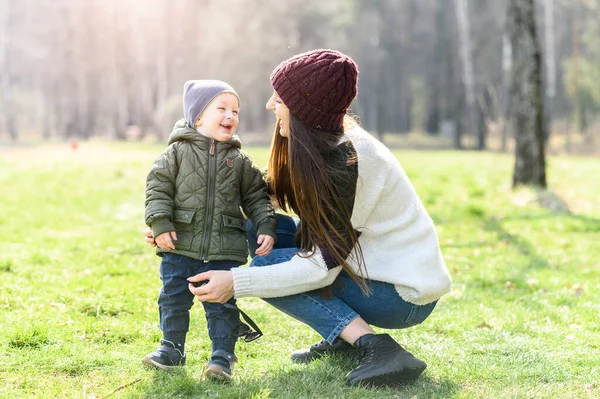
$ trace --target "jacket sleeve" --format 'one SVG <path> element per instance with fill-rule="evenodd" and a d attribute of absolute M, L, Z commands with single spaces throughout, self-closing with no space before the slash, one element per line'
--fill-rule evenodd
<path fill-rule="evenodd" d="M 317 251 L 314 255 L 308 258 L 295 255 L 289 261 L 268 266 L 263 266 L 232 268 L 235 298 L 252 297 L 269 298 L 293 295 L 318 289 L 331 285 L 343 268 L 339 266 L 329 269 L 325 263 L 321 254 Z"/>
<path fill-rule="evenodd" d="M 276 235 L 277 221 L 268 191 L 267 185 L 260 170 L 254 165 L 250 158 L 243 154 L 243 169 L 241 185 L 241 192 L 242 208 L 244 212 L 251 220 L 256 228 L 258 234 L 266 234 L 276 239 Z"/>
<path fill-rule="evenodd" d="M 171 145 L 155 160 L 147 176 L 146 185 L 145 218 L 146 224 L 152 228 L 154 237 L 156 237 L 163 233 L 175 230 L 172 222 L 173 214 L 175 191 L 175 182 L 178 171 L 178 167 L 176 159 L 176 149 L 175 145 Z"/>

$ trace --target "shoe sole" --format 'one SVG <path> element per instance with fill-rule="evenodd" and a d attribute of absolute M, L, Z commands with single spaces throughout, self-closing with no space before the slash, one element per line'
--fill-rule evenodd
<path fill-rule="evenodd" d="M 346 357 L 351 358 L 356 358 L 356 352 L 345 350 L 347 351 L 339 351 L 327 353 L 319 354 L 321 353 L 313 354 L 306 353 L 295 355 L 291 354 L 290 358 L 293 363 L 300 364 L 306 364 L 325 357 L 333 357 L 342 358 Z"/>
<path fill-rule="evenodd" d="M 232 375 L 225 372 L 221 367 L 217 366 L 205 366 L 204 375 L 208 378 L 209 378 L 221 381 L 229 381 L 232 379 Z"/>
<path fill-rule="evenodd" d="M 149 357 L 145 357 L 140 361 L 144 364 L 148 366 L 158 368 L 164 370 L 172 370 L 177 368 L 184 367 L 183 365 L 171 366 L 167 366 L 157 362 L 153 360 Z"/>
<path fill-rule="evenodd" d="M 418 378 L 426 368 L 425 366 L 407 370 L 397 371 L 374 376 L 368 377 L 360 380 L 348 381 L 348 385 L 357 385 L 377 387 L 392 386 L 397 386 L 406 384 L 412 382 Z"/>
<path fill-rule="evenodd" d="M 311 362 L 317 359 L 322 357 L 323 356 L 305 355 L 299 355 L 296 357 L 292 355 L 291 358 L 290 356 L 292 362 L 298 364 L 306 364 Z"/>

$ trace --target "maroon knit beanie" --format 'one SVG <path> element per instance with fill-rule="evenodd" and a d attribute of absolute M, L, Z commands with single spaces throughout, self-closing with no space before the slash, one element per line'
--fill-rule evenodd
<path fill-rule="evenodd" d="M 272 86 L 284 103 L 294 115 L 307 124 L 320 130 L 327 131 L 339 131 L 343 124 L 344 115 L 357 94 L 358 67 L 349 56 L 337 51 L 326 49 L 319 49 L 296 55 L 281 63 L 272 71 L 270 78 Z"/>

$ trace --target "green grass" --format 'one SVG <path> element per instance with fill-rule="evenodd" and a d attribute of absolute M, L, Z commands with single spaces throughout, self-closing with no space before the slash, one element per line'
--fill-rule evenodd
<path fill-rule="evenodd" d="M 254 298 L 240 300 L 241 306 L 256 318 L 266 335 L 252 344 L 240 343 L 236 352 L 240 360 L 233 384 L 219 384 L 201 379 L 201 372 L 210 347 L 201 306 L 194 306 L 188 344 L 188 367 L 172 374 L 144 369 L 139 359 L 156 348 L 160 335 L 156 302 L 160 282 L 158 275 L 159 260 L 142 240 L 145 173 L 161 146 L 125 144 L 83 143 L 78 151 L 70 151 L 66 145 L 19 149 L 0 149 L 0 282 L 0 398 L 102 398 L 123 385 L 138 381 L 115 392 L 110 398 L 521 398 L 600 398 L 600 198 L 599 159 L 549 158 L 550 193 L 510 189 L 512 159 L 510 155 L 466 152 L 396 152 L 437 226 L 442 249 L 454 281 L 452 292 L 442 298 L 432 316 L 422 325 L 402 331 L 386 331 L 430 366 L 416 383 L 400 389 L 368 389 L 347 387 L 343 377 L 354 365 L 347 359 L 327 359 L 303 366 L 291 364 L 289 354 L 320 339 L 313 331 Z M 266 162 L 266 148 L 247 148 L 260 166 Z"/>

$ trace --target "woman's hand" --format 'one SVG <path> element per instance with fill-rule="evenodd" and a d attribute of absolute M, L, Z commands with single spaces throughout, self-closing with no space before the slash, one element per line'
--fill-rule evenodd
<path fill-rule="evenodd" d="M 225 303 L 234 296 L 234 289 L 232 271 L 214 270 L 198 274 L 189 278 L 189 290 L 196 296 L 199 301 L 206 302 L 210 302 Z M 209 282 L 199 287 L 195 287 L 190 283 L 204 281 L 207 280 Z"/>
<path fill-rule="evenodd" d="M 255 254 L 261 256 L 267 256 L 271 251 L 273 247 L 275 242 L 274 238 L 268 235 L 262 234 L 260 235 L 259 235 L 257 239 L 257 244 L 261 245 L 260 246 L 260 247 L 256 249 Z"/>
<path fill-rule="evenodd" d="M 156 236 L 155 241 L 159 248 L 167 250 L 173 250 L 175 249 L 175 245 L 173 244 L 173 240 L 177 241 L 177 236 L 175 231 L 170 231 L 172 232 L 167 232 L 160 234 L 157 238 Z"/>
<path fill-rule="evenodd" d="M 156 243 L 154 239 L 152 230 L 150 227 L 146 227 L 143 231 L 142 233 L 143 233 L 145 241 L 153 247 L 156 247 Z"/>

